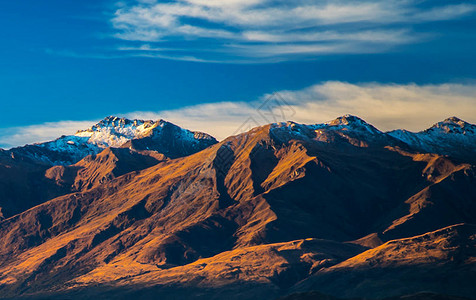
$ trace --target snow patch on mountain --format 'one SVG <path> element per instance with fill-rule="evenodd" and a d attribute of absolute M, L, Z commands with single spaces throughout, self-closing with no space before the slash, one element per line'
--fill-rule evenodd
<path fill-rule="evenodd" d="M 460 119 L 456 117 L 451 117 L 441 122 L 437 123 L 430 128 L 423 132 L 437 134 L 455 134 L 469 136 L 476 136 L 476 125 L 471 124 Z"/>
<path fill-rule="evenodd" d="M 124 118 L 109 116 L 90 128 L 85 130 L 80 130 L 73 135 L 63 136 L 53 141 L 20 147 L 12 150 L 16 152 L 22 152 L 29 157 L 53 165 L 66 165 L 75 163 L 87 155 L 96 154 L 108 147 L 113 147 L 117 148 L 132 140 L 150 137 L 160 142 L 162 130 L 166 126 L 173 126 L 178 133 L 173 138 L 185 143 L 198 145 L 202 139 L 209 143 L 216 142 L 214 138 L 204 133 L 190 131 L 163 120 L 154 121 L 150 120 L 131 120 Z"/>
<path fill-rule="evenodd" d="M 308 125 L 301 124 L 289 121 L 280 123 L 272 124 L 271 129 L 274 135 L 285 141 L 285 135 L 292 139 L 308 140 L 309 139 L 329 143 L 333 143 L 337 139 L 346 141 L 354 146 L 365 147 L 370 143 L 378 143 L 387 141 L 392 144 L 393 138 L 380 131 L 370 124 L 355 116 L 347 114 L 328 122 L 318 124 Z"/>
<path fill-rule="evenodd" d="M 373 126 L 362 119 L 358 117 L 348 114 L 339 117 L 334 120 L 321 124 L 313 125 L 317 129 L 321 129 L 323 128 L 337 130 L 344 130 L 344 131 L 348 130 L 357 131 L 362 133 L 377 134 L 382 134 L 382 132 Z"/>
<path fill-rule="evenodd" d="M 451 117 L 435 124 L 428 129 L 416 133 L 401 129 L 388 132 L 387 134 L 402 141 L 412 147 L 420 151 L 448 155 L 453 155 L 458 152 L 467 154 L 476 153 L 476 125 L 471 124 L 455 117 Z"/>
<path fill-rule="evenodd" d="M 401 129 L 388 132 L 382 132 L 370 124 L 358 117 L 348 114 L 325 123 L 310 125 L 299 124 L 292 121 L 273 124 L 271 126 L 271 130 L 275 136 L 282 140 L 296 139 L 301 140 L 315 140 L 328 143 L 336 143 L 338 140 L 345 141 L 355 146 L 362 147 L 367 147 L 370 145 L 408 147 L 418 152 L 433 153 L 465 158 L 472 157 L 476 160 L 476 125 L 470 124 L 456 117 L 452 117 L 437 123 L 430 128 L 420 132 L 412 132 Z"/>
<path fill-rule="evenodd" d="M 339 117 L 334 120 L 328 122 L 310 125 L 305 125 L 290 121 L 272 124 L 272 127 L 277 128 L 287 128 L 291 131 L 297 132 L 301 131 L 325 129 L 331 130 L 350 131 L 358 131 L 364 133 L 379 134 L 383 133 L 377 129 L 373 126 L 362 119 L 358 117 L 348 114 L 346 115 Z"/>
<path fill-rule="evenodd" d="M 156 128 L 164 125 L 165 121 L 161 120 L 157 121 L 132 120 L 110 116 L 101 121 L 97 124 L 86 130 L 78 131 L 74 136 L 79 137 L 88 138 L 87 142 L 91 144 L 96 145 L 101 148 L 112 147 L 119 147 L 131 139 L 140 138 L 148 135 Z"/>

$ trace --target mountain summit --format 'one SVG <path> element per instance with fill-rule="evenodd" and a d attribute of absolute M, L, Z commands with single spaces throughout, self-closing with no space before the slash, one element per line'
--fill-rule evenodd
<path fill-rule="evenodd" d="M 451 134 L 476 135 L 476 125 L 471 124 L 465 121 L 453 116 L 435 124 L 424 132 L 442 133 Z"/>
<path fill-rule="evenodd" d="M 401 129 L 388 132 L 389 135 L 402 141 L 411 147 L 414 151 L 434 153 L 451 156 L 466 161 L 476 162 L 476 125 L 471 124 L 456 117 L 451 117 L 437 123 L 425 130 L 416 133 Z"/>
<path fill-rule="evenodd" d="M 155 121 L 149 120 L 145 121 L 136 119 L 132 120 L 125 118 L 121 118 L 113 116 L 109 116 L 99 122 L 88 129 L 84 130 L 80 130 L 73 136 L 88 138 L 87 142 L 102 147 L 119 147 L 129 140 L 142 137 L 148 134 L 153 130 L 169 122 L 162 120 Z"/>
<path fill-rule="evenodd" d="M 373 126 L 362 119 L 356 116 L 350 115 L 351 114 L 346 114 L 346 115 L 339 117 L 332 121 L 325 123 L 326 125 L 331 126 L 335 126 L 343 128 L 355 129 L 365 131 L 367 131 L 373 134 L 376 133 L 380 133 L 380 131 Z"/>
<path fill-rule="evenodd" d="M 137 145 L 141 150 L 156 151 L 168 157 L 173 158 L 189 155 L 205 148 L 217 142 L 215 138 L 205 133 L 192 131 L 182 128 L 172 123 L 162 120 L 155 121 L 149 120 L 130 119 L 109 116 L 86 130 L 80 130 L 74 135 L 63 136 L 53 141 L 11 149 L 11 152 L 18 156 L 23 156 L 52 165 L 67 165 L 76 163 L 87 155 L 96 154 L 108 147 L 133 147 Z"/>

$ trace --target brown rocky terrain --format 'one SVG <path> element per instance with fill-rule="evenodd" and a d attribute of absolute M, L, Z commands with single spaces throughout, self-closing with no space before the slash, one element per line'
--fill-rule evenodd
<path fill-rule="evenodd" d="M 58 186 L 75 187 L 72 191 L 3 220 L 0 224 L 0 297 L 60 298 L 175 299 L 181 298 L 222 299 L 274 299 L 290 294 L 315 290 L 336 297 L 395 297 L 426 291 L 463 297 L 475 296 L 474 281 L 476 205 L 475 165 L 443 154 L 421 153 L 403 141 L 381 132 L 356 117 L 344 116 L 324 126 L 306 126 L 291 122 L 263 126 L 225 140 L 189 156 L 170 159 L 149 156 L 138 148 L 107 149 L 72 166 L 56 166 L 47 171 L 47 177 Z"/>
<path fill-rule="evenodd" d="M 476 282 L 476 225 L 458 224 L 425 234 L 409 238 L 393 240 L 375 248 L 366 251 L 331 267 L 321 270 L 295 287 L 296 290 L 305 290 L 314 289 L 343 297 L 358 297 L 380 298 L 391 295 L 396 296 L 413 293 L 417 290 L 438 292 L 444 294 L 474 296 L 474 282 Z M 338 287 L 352 285 L 353 289 L 339 291 Z"/>
<path fill-rule="evenodd" d="M 69 189 L 57 185 L 49 179 L 45 177 L 45 173 L 49 166 L 44 164 L 40 164 L 27 158 L 15 155 L 7 151 L 0 150 L 0 220 L 26 210 L 47 200 L 69 192 Z"/>

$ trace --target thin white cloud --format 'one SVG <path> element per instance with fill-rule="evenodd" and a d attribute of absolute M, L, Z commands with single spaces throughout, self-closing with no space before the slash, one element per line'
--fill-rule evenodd
<path fill-rule="evenodd" d="M 121 46 L 116 48 L 129 56 L 135 56 L 199 62 L 245 64 L 262 63 L 271 63 L 289 60 L 290 56 L 299 56 L 303 59 L 312 58 L 318 55 L 330 55 L 352 53 L 356 54 L 369 53 L 380 53 L 395 45 L 412 41 L 414 37 L 410 36 L 406 30 L 387 30 L 385 31 L 364 31 L 352 34 L 342 34 L 330 31 L 315 33 L 305 33 L 291 34 L 269 33 L 258 31 L 243 32 L 242 37 L 251 43 L 230 42 L 217 48 L 210 46 L 193 48 L 193 55 L 190 48 L 176 48 L 154 47 L 149 44 L 145 44 L 138 46 Z M 419 41 L 426 40 L 428 36 L 420 33 Z"/>
<path fill-rule="evenodd" d="M 257 0 L 186 0 L 184 1 L 193 4 L 205 6 L 210 7 L 244 7 L 261 3 L 265 2 L 267 1 Z"/>
<path fill-rule="evenodd" d="M 419 20 L 420 22 L 427 21 L 434 21 L 449 20 L 463 16 L 473 13 L 476 9 L 476 5 L 472 4 L 459 4 L 455 5 L 450 5 L 439 7 L 433 8 L 427 11 L 423 11 L 416 14 L 412 19 Z"/>
<path fill-rule="evenodd" d="M 433 5 L 428 1 L 423 9 L 419 0 L 392 1 L 360 0 L 320 1 L 316 0 L 285 1 L 277 0 L 177 0 L 167 2 L 155 1 L 140 1 L 134 4 L 120 7 L 111 20 L 117 38 L 129 41 L 138 41 L 162 44 L 158 48 L 163 48 L 169 42 L 183 41 L 187 43 L 186 49 L 192 52 L 197 51 L 203 54 L 203 46 L 211 38 L 214 42 L 213 58 L 196 57 L 198 59 L 218 61 L 257 58 L 267 58 L 275 56 L 285 56 L 289 59 L 311 54 L 316 55 L 338 53 L 367 53 L 364 49 L 375 49 L 371 52 L 381 52 L 398 45 L 420 41 L 426 34 L 411 32 L 412 24 L 456 19 L 474 13 L 476 9 L 476 5 L 470 4 Z M 252 55 L 250 49 L 267 50 L 269 54 Z M 244 50 L 229 52 L 229 45 L 234 45 L 236 50 Z M 288 49 L 294 47 L 301 49 L 293 52 Z M 118 50 L 129 51 L 127 47 L 122 47 Z M 174 59 L 173 52 L 166 55 Z M 226 57 L 218 59 L 220 53 Z M 181 59 L 182 55 L 178 55 L 176 59 Z"/>
<path fill-rule="evenodd" d="M 0 129 L 0 147 L 7 148 L 25 145 L 28 144 L 44 142 L 53 140 L 63 135 L 69 135 L 73 134 L 79 130 L 88 128 L 98 122 L 96 121 L 61 121 L 57 122 L 50 122 L 28 126 L 16 127 L 12 127 L 4 129 Z"/>
<path fill-rule="evenodd" d="M 149 119 L 165 119 L 187 129 L 203 131 L 221 139 L 257 126 L 273 122 L 290 120 L 307 124 L 322 123 L 348 113 L 359 116 L 384 131 L 400 128 L 416 131 L 425 129 L 437 122 L 451 116 L 456 116 L 472 123 L 476 123 L 476 83 L 468 84 L 456 84 L 452 83 L 428 85 L 404 84 L 388 84 L 372 83 L 354 84 L 336 81 L 331 81 L 314 85 L 301 90 L 283 90 L 274 94 L 264 95 L 254 102 L 222 102 L 201 104 L 174 110 L 137 112 L 132 112 L 118 115 L 130 118 Z M 54 139 L 63 134 L 71 134 L 80 129 L 89 128 L 95 121 L 63 121 L 60 122 L 13 128 L 0 131 L 0 146 L 14 146 Z"/>
<path fill-rule="evenodd" d="M 267 42 L 308 42 L 331 41 L 359 41 L 375 42 L 398 43 L 407 42 L 410 38 L 408 30 L 377 30 L 367 31 L 363 30 L 356 33 L 342 33 L 335 31 L 331 31 L 327 31 L 317 32 L 291 33 L 256 31 L 246 31 L 242 34 L 244 38 L 250 41 Z"/>

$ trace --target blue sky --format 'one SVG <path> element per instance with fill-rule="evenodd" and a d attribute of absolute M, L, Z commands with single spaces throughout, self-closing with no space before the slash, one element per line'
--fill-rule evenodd
<path fill-rule="evenodd" d="M 300 99 L 307 99 L 305 105 L 317 104 L 316 111 L 328 111 L 328 114 L 300 115 L 293 116 L 297 121 L 322 122 L 333 114 L 357 113 L 366 114 L 365 104 L 371 99 L 382 101 L 382 108 L 373 114 L 367 113 L 366 117 L 388 130 L 398 122 L 415 131 L 445 115 L 464 115 L 472 122 L 474 98 L 476 71 L 476 3 L 469 1 L 374 0 L 340 1 L 303 0 L 289 1 L 253 0 L 180 0 L 176 1 L 46 0 L 19 0 L 0 2 L 0 97 L 2 114 L 0 120 L 0 148 L 50 139 L 112 114 L 141 117 L 167 117 L 180 125 L 211 132 L 221 124 L 229 130 L 215 133 L 224 137 L 251 112 L 253 105 L 267 94 L 279 91 L 303 106 Z M 386 111 L 395 111 L 395 103 L 410 100 L 421 105 L 419 119 L 404 117 L 413 113 L 399 109 L 399 116 L 385 122 Z M 443 93 L 447 97 L 441 100 L 441 111 L 436 112 L 430 101 Z M 342 91 L 343 95 L 327 92 L 329 87 Z M 344 95 L 348 100 L 344 106 L 340 100 Z M 360 102 L 352 102 L 354 98 L 365 99 Z M 363 92 L 368 98 L 356 97 Z M 219 118 L 222 123 L 212 123 Z"/>

